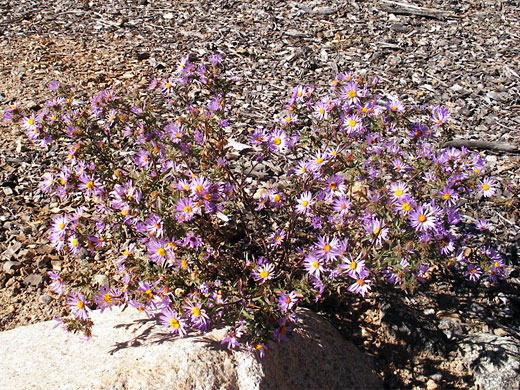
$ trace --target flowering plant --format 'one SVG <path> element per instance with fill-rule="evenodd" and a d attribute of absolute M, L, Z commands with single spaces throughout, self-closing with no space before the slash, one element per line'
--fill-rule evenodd
<path fill-rule="evenodd" d="M 384 99 L 376 94 L 378 78 L 365 85 L 350 72 L 339 74 L 328 88 L 297 85 L 274 128 L 236 129 L 230 116 L 232 91 L 237 80 L 221 71 L 221 57 L 213 55 L 207 65 L 194 63 L 184 56 L 171 78 L 152 81 L 149 91 L 131 99 L 109 89 L 98 94 L 87 104 L 80 104 L 71 92 L 52 82 L 50 88 L 58 93 L 38 113 L 25 114 L 16 103 L 6 111 L 5 119 L 20 123 L 32 140 L 45 147 L 56 143 L 64 161 L 60 169 L 45 173 L 40 189 L 73 209 L 54 218 L 49 232 L 52 245 L 66 257 L 86 253 L 95 261 L 105 262 L 113 278 L 109 285 L 98 287 L 72 280 L 67 299 L 73 317 L 61 319 L 67 329 L 90 332 L 89 310 L 96 307 L 102 311 L 116 305 L 132 306 L 152 317 L 156 315 L 171 332 L 183 337 L 189 330 L 206 331 L 219 322 L 232 326 L 223 343 L 232 348 L 244 345 L 263 356 L 267 339 L 285 340 L 295 321 L 295 308 L 332 290 L 364 296 L 380 282 L 411 289 L 438 269 L 454 263 L 473 281 L 486 274 L 492 282 L 505 277 L 505 265 L 497 251 L 488 247 L 472 250 L 474 232 L 485 231 L 490 225 L 474 216 L 473 204 L 493 195 L 498 185 L 492 178 L 479 176 L 485 165 L 480 156 L 465 149 L 441 148 L 451 113 L 444 107 L 406 107 L 397 99 Z M 64 292 L 66 275 L 51 271 L 52 288 L 59 296 Z"/>

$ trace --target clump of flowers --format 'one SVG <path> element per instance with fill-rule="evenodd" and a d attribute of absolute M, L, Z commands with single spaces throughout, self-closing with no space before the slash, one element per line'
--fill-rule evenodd
<path fill-rule="evenodd" d="M 396 98 L 386 99 L 377 95 L 377 78 L 365 85 L 350 72 L 338 75 L 329 89 L 298 85 L 293 91 L 281 117 L 271 128 L 237 129 L 229 115 L 236 78 L 223 73 L 222 59 L 215 54 L 206 65 L 183 57 L 170 78 L 152 81 L 148 91 L 132 99 L 112 90 L 101 91 L 87 105 L 77 102 L 71 92 L 52 83 L 52 90 L 58 93 L 41 111 L 25 114 L 17 103 L 6 110 L 5 119 L 19 123 L 33 141 L 44 147 L 57 143 L 64 165 L 42 176 L 41 190 L 75 210 L 53 218 L 49 237 L 55 249 L 67 257 L 85 251 L 94 259 L 110 263 L 115 274 L 110 286 L 94 288 L 51 272 L 52 289 L 60 295 L 68 289 L 67 302 L 73 315 L 60 321 L 70 330 L 90 331 L 90 309 L 110 310 L 114 306 L 130 306 L 155 317 L 174 335 L 183 336 L 192 331 L 205 332 L 219 322 L 232 326 L 222 343 L 230 348 L 243 346 L 264 356 L 266 339 L 285 341 L 296 322 L 295 309 L 304 302 L 317 301 L 330 290 L 365 296 L 383 282 L 410 289 L 438 270 L 454 262 L 471 281 L 487 276 L 493 282 L 506 277 L 505 265 L 499 253 L 490 247 L 473 248 L 473 236 L 487 230 L 490 224 L 480 219 L 472 230 L 465 215 L 475 210 L 470 207 L 499 190 L 495 179 L 481 175 L 485 165 L 480 156 L 465 149 L 441 148 L 450 114 L 445 107 L 407 107 Z"/>

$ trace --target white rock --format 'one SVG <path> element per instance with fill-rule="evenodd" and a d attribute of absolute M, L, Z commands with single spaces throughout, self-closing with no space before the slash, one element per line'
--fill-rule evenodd
<path fill-rule="evenodd" d="M 252 390 L 256 389 L 363 388 L 383 388 L 379 379 L 373 372 L 369 360 L 351 344 L 342 339 L 338 332 L 329 323 L 307 310 L 299 311 L 301 328 L 291 334 L 289 343 L 281 345 L 271 342 L 267 343 L 268 353 L 264 359 L 258 359 L 245 352 L 228 350 L 219 343 L 226 334 L 226 328 L 216 329 L 202 336 L 187 337 L 182 339 L 174 338 L 153 320 L 148 319 L 137 311 L 129 309 L 124 312 L 116 309 L 102 313 L 92 312 L 94 322 L 93 337 L 90 341 L 83 341 L 76 335 L 66 333 L 60 328 L 54 328 L 56 321 L 50 321 L 0 332 L 0 389 L 60 390 L 79 389 L 143 390 L 178 389 L 237 389 Z"/>

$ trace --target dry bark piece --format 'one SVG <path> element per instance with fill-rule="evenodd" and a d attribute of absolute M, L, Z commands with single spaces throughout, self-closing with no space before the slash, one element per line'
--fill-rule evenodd
<path fill-rule="evenodd" d="M 405 3 L 387 0 L 382 0 L 380 5 L 381 9 L 387 12 L 396 14 L 411 15 L 420 16 L 442 20 L 444 20 L 452 16 L 451 12 L 446 11 L 427 8 L 417 6 Z"/>
<path fill-rule="evenodd" d="M 494 142 L 475 140 L 456 139 L 447 142 L 443 145 L 446 147 L 465 147 L 469 149 L 477 149 L 488 150 L 496 152 L 516 153 L 520 153 L 520 147 L 516 145 L 511 144 Z"/>

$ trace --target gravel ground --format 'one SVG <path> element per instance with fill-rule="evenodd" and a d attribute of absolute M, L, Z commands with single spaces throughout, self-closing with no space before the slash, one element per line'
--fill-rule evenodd
<path fill-rule="evenodd" d="M 137 90 L 145 88 L 153 77 L 167 76 L 177 60 L 187 53 L 198 59 L 217 52 L 225 58 L 231 72 L 240 77 L 243 91 L 238 97 L 235 127 L 267 125 L 281 110 L 293 85 L 303 84 L 327 85 L 337 72 L 351 70 L 362 76 L 379 75 L 385 92 L 417 105 L 444 104 L 453 112 L 452 128 L 456 139 L 484 142 L 476 145 L 488 162 L 488 173 L 503 183 L 498 202 L 481 210 L 494 226 L 494 242 L 508 261 L 511 277 L 508 283 L 475 289 L 453 275 L 449 282 L 434 279 L 414 297 L 392 290 L 373 294 L 367 302 L 328 300 L 326 314 L 345 335 L 374 357 L 387 387 L 467 388 L 473 384 L 467 368 L 457 363 L 457 352 L 443 325 L 452 320 L 466 334 L 479 332 L 518 336 L 518 249 L 520 242 L 518 189 L 520 177 L 520 7 L 518 1 L 449 1 L 445 0 L 409 1 L 414 7 L 392 7 L 392 1 L 209 1 L 11 1 L 0 1 L 0 102 L 3 107 L 15 101 L 36 109 L 50 94 L 46 86 L 52 80 L 76 86 L 87 95 L 108 88 Z M 0 158 L 0 330 L 58 317 L 62 310 L 48 290 L 47 270 L 82 266 L 53 252 L 47 238 L 48 221 L 60 210 L 36 188 L 42 175 L 56 160 L 55 154 L 36 148 L 17 127 L 1 124 Z M 104 267 L 93 267 L 92 274 L 104 274 Z"/>

